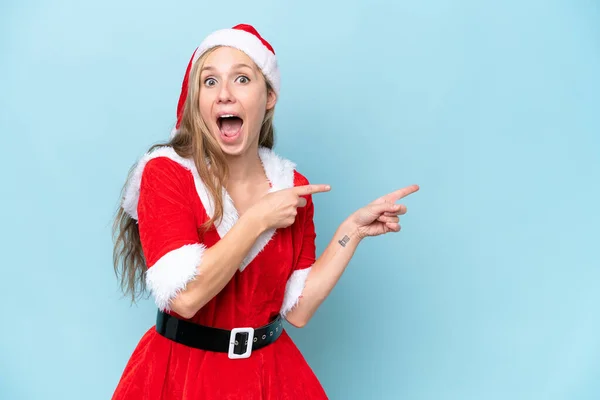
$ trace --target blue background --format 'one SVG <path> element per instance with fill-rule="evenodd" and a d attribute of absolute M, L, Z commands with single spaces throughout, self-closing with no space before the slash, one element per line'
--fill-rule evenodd
<path fill-rule="evenodd" d="M 312 182 L 332 184 L 332 192 L 315 197 L 318 249 L 322 251 L 340 222 L 353 211 L 382 194 L 416 182 L 422 189 L 405 200 L 408 210 L 399 233 L 369 239 L 362 243 L 341 281 L 306 328 L 289 330 L 332 399 L 600 399 L 600 243 L 598 206 L 600 198 L 600 4 L 591 0 L 478 2 L 466 0 L 422 1 L 229 1 L 224 3 L 201 1 L 10 1 L 0 5 L 0 120 L 2 136 L 2 252 L 0 294 L 4 308 L 0 330 L 0 399 L 108 399 L 138 339 L 154 323 L 155 307 L 150 299 L 132 307 L 119 293 L 112 267 L 111 222 L 128 169 L 151 144 L 167 138 L 174 121 L 181 80 L 192 51 L 211 30 L 251 22 L 274 45 L 282 68 L 283 86 L 276 114 L 277 152 L 291 159 Z"/>

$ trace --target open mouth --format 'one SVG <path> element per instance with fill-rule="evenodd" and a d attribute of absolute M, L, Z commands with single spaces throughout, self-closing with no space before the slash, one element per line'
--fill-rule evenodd
<path fill-rule="evenodd" d="M 243 120 L 239 116 L 232 114 L 226 114 L 218 117 L 217 122 L 221 135 L 227 138 L 233 138 L 240 134 L 243 123 Z"/>

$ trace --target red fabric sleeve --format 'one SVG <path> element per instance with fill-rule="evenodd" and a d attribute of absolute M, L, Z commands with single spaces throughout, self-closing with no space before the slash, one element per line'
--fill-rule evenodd
<path fill-rule="evenodd" d="M 316 259 L 316 234 L 314 220 L 314 205 L 312 195 L 306 195 L 307 203 L 304 207 L 303 220 L 299 221 L 302 225 L 298 227 L 300 240 L 299 253 L 291 275 L 286 283 L 285 293 L 280 313 L 284 316 L 292 309 L 296 306 L 301 297 L 307 278 Z M 308 184 L 308 180 L 298 173 L 299 178 L 295 186 L 300 186 Z"/>
<path fill-rule="evenodd" d="M 146 282 L 160 309 L 169 310 L 169 303 L 197 273 L 196 268 L 201 261 L 205 246 L 200 242 L 194 213 L 190 196 L 196 195 L 191 172 L 174 161 L 164 157 L 158 157 L 148 161 L 142 175 L 138 207 L 138 220 L 141 243 L 148 268 L 146 275 Z"/>
<path fill-rule="evenodd" d="M 301 248 L 298 259 L 294 269 L 296 270 L 300 270 L 311 267 L 314 263 L 316 259 L 316 234 L 314 222 L 314 204 L 311 195 L 304 197 L 308 200 L 305 206 L 305 211 L 302 232 L 302 241 Z"/>

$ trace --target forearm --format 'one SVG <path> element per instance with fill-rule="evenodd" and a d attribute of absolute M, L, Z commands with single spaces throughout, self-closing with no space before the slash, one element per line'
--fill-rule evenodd
<path fill-rule="evenodd" d="M 224 288 L 231 279 L 263 230 L 260 223 L 249 214 L 243 214 L 235 225 L 229 230 L 227 234 L 214 245 L 205 251 L 197 268 L 196 277 L 187 284 L 185 289 L 173 300 L 171 308 L 180 315 L 186 318 L 190 318 Z"/>
<path fill-rule="evenodd" d="M 330 293 L 341 277 L 361 240 L 355 225 L 347 221 L 340 225 L 332 239 L 320 257 L 315 261 L 307 278 L 304 289 L 300 298 L 296 306 L 286 315 L 286 319 L 294 326 L 301 327 L 305 325 L 312 317 L 318 308 Z"/>

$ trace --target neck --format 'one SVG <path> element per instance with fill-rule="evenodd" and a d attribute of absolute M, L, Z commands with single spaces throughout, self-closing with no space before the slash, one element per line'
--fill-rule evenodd
<path fill-rule="evenodd" d="M 226 155 L 229 172 L 229 182 L 235 183 L 246 182 L 250 182 L 263 179 L 265 175 L 264 169 L 258 154 L 257 148 L 254 148 L 243 154 L 235 156 Z"/>

